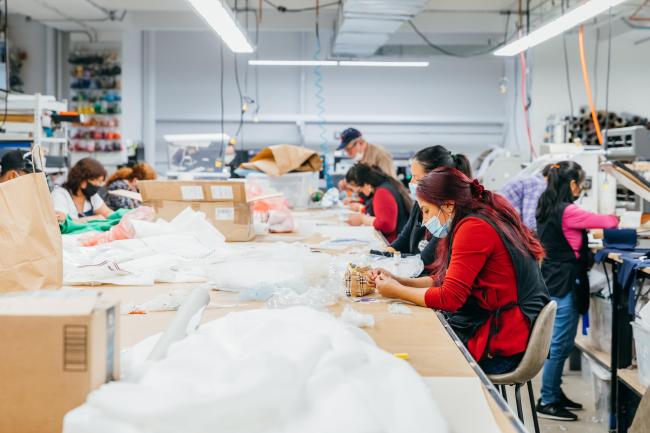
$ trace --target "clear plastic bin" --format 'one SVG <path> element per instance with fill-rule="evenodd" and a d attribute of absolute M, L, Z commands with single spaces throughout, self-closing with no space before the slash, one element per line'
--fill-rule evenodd
<path fill-rule="evenodd" d="M 597 296 L 592 296 L 590 300 L 588 337 L 590 343 L 593 347 L 602 351 L 609 352 L 611 349 L 612 312 L 612 306 L 611 301 Z"/>
<path fill-rule="evenodd" d="M 639 323 L 631 322 L 635 342 L 636 354 L 640 382 L 645 386 L 650 386 L 650 329 L 638 324 Z"/>
<path fill-rule="evenodd" d="M 595 414 L 589 421 L 603 426 L 603 431 L 606 432 L 609 421 L 610 385 L 611 381 L 611 376 L 609 371 L 600 365 L 593 359 L 583 353 L 582 356 L 582 378 L 592 385 L 592 390 L 595 408 Z"/>
<path fill-rule="evenodd" d="M 319 182 L 319 176 L 318 172 L 300 172 L 298 173 L 290 173 L 277 177 L 270 176 L 262 173 L 250 173 L 247 177 L 247 179 L 258 183 L 265 190 L 273 190 L 282 193 L 294 209 L 304 209 L 308 208 L 311 201 L 311 194 L 318 190 Z"/>

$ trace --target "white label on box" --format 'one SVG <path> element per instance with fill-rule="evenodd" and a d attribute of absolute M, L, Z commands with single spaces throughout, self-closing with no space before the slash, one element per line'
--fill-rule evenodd
<path fill-rule="evenodd" d="M 215 211 L 215 218 L 216 220 L 225 221 L 234 221 L 235 217 L 235 212 L 234 208 L 216 208 Z"/>
<path fill-rule="evenodd" d="M 202 186 L 181 186 L 181 194 L 183 200 L 204 200 L 203 190 Z"/>
<path fill-rule="evenodd" d="M 233 195 L 233 188 L 230 186 L 226 186 L 212 185 L 211 190 L 212 200 L 232 200 L 234 196 Z"/>

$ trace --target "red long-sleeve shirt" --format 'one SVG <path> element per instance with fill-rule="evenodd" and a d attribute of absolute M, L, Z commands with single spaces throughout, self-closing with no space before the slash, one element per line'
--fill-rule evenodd
<path fill-rule="evenodd" d="M 429 288 L 425 295 L 426 305 L 431 308 L 454 312 L 464 305 L 469 296 L 474 296 L 482 308 L 491 311 L 517 301 L 517 288 L 515 270 L 509 253 L 496 230 L 488 223 L 478 218 L 468 217 L 460 222 L 455 230 L 451 254 L 451 260 L 442 286 Z M 530 324 L 518 306 L 500 313 L 497 334 L 490 339 L 490 354 L 497 356 L 512 356 L 525 351 L 530 331 Z M 487 345 L 492 317 L 482 325 L 468 343 L 468 350 L 478 362 L 487 354 Z"/>
<path fill-rule="evenodd" d="M 393 242 L 397 236 L 398 212 L 398 204 L 391 192 L 387 189 L 379 186 L 374 193 L 372 204 L 375 218 L 373 225 L 375 229 L 381 232 L 389 243 Z"/>

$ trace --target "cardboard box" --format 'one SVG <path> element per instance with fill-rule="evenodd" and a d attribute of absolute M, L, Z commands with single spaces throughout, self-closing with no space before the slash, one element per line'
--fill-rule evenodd
<path fill-rule="evenodd" d="M 166 220 L 171 220 L 187 207 L 205 213 L 207 218 L 225 237 L 227 241 L 251 241 L 255 236 L 253 225 L 253 213 L 250 205 L 247 201 L 244 181 L 143 181 L 138 184 L 143 199 L 144 205 L 154 207 L 157 216 Z"/>
<path fill-rule="evenodd" d="M 43 433 L 61 433 L 64 414 L 85 402 L 88 393 L 106 382 L 119 378 L 119 304 L 100 299 L 93 291 L 74 291 L 72 295 L 67 291 L 40 291 L 37 297 L 31 292 L 24 292 L 20 295 L 0 297 L 0 404 L 0 432 Z"/>

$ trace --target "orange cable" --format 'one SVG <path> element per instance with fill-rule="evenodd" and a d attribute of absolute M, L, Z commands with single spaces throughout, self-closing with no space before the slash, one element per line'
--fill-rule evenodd
<path fill-rule="evenodd" d="M 593 100 L 587 67 L 585 58 L 584 35 L 584 26 L 580 26 L 579 31 L 579 45 L 580 59 L 584 83 L 592 118 L 595 128 L 598 140 L 601 146 L 603 143 L 603 137 L 601 131 L 600 124 L 598 120 L 595 106 Z"/>

